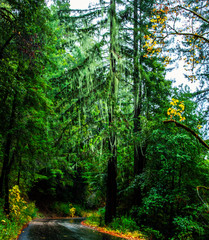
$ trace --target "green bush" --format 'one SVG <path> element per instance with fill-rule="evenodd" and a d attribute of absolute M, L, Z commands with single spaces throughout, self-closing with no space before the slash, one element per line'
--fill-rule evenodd
<path fill-rule="evenodd" d="M 160 239 L 158 240 L 163 240 L 165 239 L 162 233 L 158 230 L 151 228 L 152 227 L 141 226 L 142 228 L 143 235 L 144 233 L 148 239 L 152 240 L 156 240 Z"/>
<path fill-rule="evenodd" d="M 75 208 L 75 216 L 80 217 L 84 215 L 85 210 L 81 205 L 73 204 L 69 202 L 63 202 L 58 201 L 54 202 L 51 206 L 51 208 L 52 212 L 53 212 L 59 216 L 65 216 L 63 217 L 71 216 L 70 209 Z"/>
<path fill-rule="evenodd" d="M 37 215 L 38 209 L 36 207 L 34 202 L 30 202 L 32 203 L 27 203 L 27 207 L 24 211 L 24 215 L 26 216 L 30 216 L 31 219 L 32 217 L 32 219 L 36 217 Z"/>
<path fill-rule="evenodd" d="M 204 234 L 204 230 L 203 226 L 200 226 L 200 223 L 196 222 L 192 217 L 191 214 L 190 216 L 180 217 L 176 217 L 173 222 L 176 228 L 175 227 L 176 232 L 175 230 L 176 233 L 173 239 L 196 239 L 195 235 L 196 236 L 200 236 Z"/>
<path fill-rule="evenodd" d="M 3 202 L 1 199 L 0 206 L 0 240 L 7 240 L 12 239 L 16 237 L 18 232 L 18 226 L 16 222 L 13 222 L 8 219 L 3 210 Z"/>
<path fill-rule="evenodd" d="M 139 230 L 139 226 L 137 226 L 137 224 L 131 217 L 127 217 L 123 216 L 121 218 L 117 218 L 113 220 L 113 222 L 109 225 L 112 229 L 117 230 L 118 230 L 124 233 L 128 232 L 132 232 L 137 231 Z"/>
<path fill-rule="evenodd" d="M 56 213 L 57 215 L 64 216 L 69 216 L 70 212 L 69 211 L 69 203 L 61 202 L 56 202 L 54 203 L 53 203 L 51 207 L 52 207 L 52 211 Z"/>
<path fill-rule="evenodd" d="M 0 240 L 7 240 L 16 239 L 17 236 L 20 229 L 20 226 L 15 222 L 9 220 L 6 216 L 2 216 L 2 214 L 0 214 L 0 218 L 3 217 L 2 221 L 1 219 L 0 222 Z"/>
<path fill-rule="evenodd" d="M 75 215 L 79 217 L 80 217 L 84 216 L 85 212 L 84 206 L 83 208 L 82 206 L 77 204 L 73 204 L 73 206 L 76 210 L 76 211 Z"/>
<path fill-rule="evenodd" d="M 88 215 L 87 223 L 91 224 L 92 225 L 100 226 L 100 227 L 105 225 L 105 208 L 100 208 L 98 211 L 94 212 L 89 216 Z"/>

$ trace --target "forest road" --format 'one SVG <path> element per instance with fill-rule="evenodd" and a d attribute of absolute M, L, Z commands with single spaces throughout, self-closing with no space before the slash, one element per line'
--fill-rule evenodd
<path fill-rule="evenodd" d="M 117 240 L 121 240 L 125 238 L 119 238 L 95 231 L 85 226 L 81 225 L 81 221 L 85 219 L 46 219 L 34 220 L 29 223 L 28 227 L 23 230 L 18 239 L 19 240 Z"/>

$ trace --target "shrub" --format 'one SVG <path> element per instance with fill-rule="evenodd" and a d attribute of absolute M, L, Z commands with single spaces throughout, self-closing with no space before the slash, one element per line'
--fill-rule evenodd
<path fill-rule="evenodd" d="M 200 223 L 196 222 L 192 217 L 191 214 L 190 216 L 180 217 L 176 217 L 173 222 L 176 228 L 176 234 L 173 239 L 195 239 L 194 236 L 196 236 L 200 235 L 200 236 L 204 234 L 204 230 L 203 226 L 200 226 Z"/>
<path fill-rule="evenodd" d="M 71 217 L 73 218 L 75 216 L 76 208 L 74 207 L 73 206 L 70 202 L 69 207 L 69 212 Z"/>
<path fill-rule="evenodd" d="M 10 219 L 17 222 L 20 225 L 22 225 L 32 220 L 32 218 L 36 216 L 37 209 L 35 208 L 35 204 L 33 203 L 28 203 L 19 195 L 21 194 L 18 186 L 16 184 L 10 191 L 9 199 L 10 205 Z"/>
<path fill-rule="evenodd" d="M 152 240 L 156 239 L 154 240 L 160 239 L 158 240 L 163 240 L 165 239 L 162 233 L 158 230 L 151 228 L 152 227 L 141 226 L 142 228 L 143 235 L 144 233 L 146 237 L 147 236 L 148 239 Z"/>
<path fill-rule="evenodd" d="M 23 225 L 30 221 L 32 218 L 36 216 L 37 209 L 35 208 L 35 204 L 33 203 L 28 203 L 19 195 L 21 194 L 18 186 L 16 184 L 10 191 L 10 215 L 6 216 L 3 209 L 3 200 L 0 200 L 0 240 L 8 240 L 15 239 Z"/>
<path fill-rule="evenodd" d="M 16 223 L 9 220 L 7 216 L 5 214 L 3 210 L 3 202 L 1 199 L 0 204 L 0 240 L 8 240 L 16 237 L 16 236 L 18 232 L 18 227 Z"/>
<path fill-rule="evenodd" d="M 105 208 L 100 208 L 97 212 L 93 212 L 89 217 L 88 215 L 87 223 L 88 223 L 95 226 L 100 226 L 100 227 L 105 225 Z"/>
<path fill-rule="evenodd" d="M 117 218 L 113 220 L 113 222 L 109 225 L 112 229 L 117 230 L 118 230 L 124 233 L 129 232 L 133 232 L 139 230 L 139 227 L 138 227 L 136 222 L 130 217 L 128 217 L 122 216 L 121 218 Z"/>
<path fill-rule="evenodd" d="M 84 209 L 81 205 L 73 204 L 72 207 L 74 207 L 76 211 L 76 216 L 80 216 L 81 217 L 85 214 L 85 210 Z"/>
<path fill-rule="evenodd" d="M 52 206 L 52 210 L 55 211 L 56 214 L 63 216 L 69 216 L 69 203 L 61 202 L 55 202 Z"/>
<path fill-rule="evenodd" d="M 51 210 L 56 214 L 62 216 L 69 216 L 73 217 L 77 216 L 81 216 L 85 215 L 85 211 L 83 207 L 80 205 L 74 204 L 67 202 L 63 202 L 55 201 L 51 206 Z"/>

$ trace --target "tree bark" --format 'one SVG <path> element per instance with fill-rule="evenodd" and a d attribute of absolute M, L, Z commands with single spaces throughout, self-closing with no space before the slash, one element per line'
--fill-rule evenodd
<path fill-rule="evenodd" d="M 134 132 L 135 138 L 137 135 L 141 130 L 141 126 L 140 122 L 142 94 L 141 95 L 142 88 L 142 84 L 141 75 L 139 70 L 139 66 L 141 63 L 141 59 L 140 55 L 141 51 L 141 35 L 139 38 L 139 20 L 141 23 L 141 1 L 135 0 L 134 1 L 134 30 L 133 34 L 134 38 L 134 70 L 133 74 L 134 90 Z M 145 155 L 144 155 L 146 148 L 142 148 L 140 145 L 139 140 L 135 139 L 134 144 L 134 175 L 135 177 L 140 174 L 142 173 L 145 163 Z M 137 186 L 134 191 L 134 204 L 136 205 L 140 205 L 141 203 L 141 190 L 139 186 Z M 138 9 L 140 6 L 140 14 L 138 14 Z M 140 45 L 139 43 L 140 40 Z"/>
<path fill-rule="evenodd" d="M 110 157 L 108 161 L 107 174 L 106 206 L 105 217 L 105 223 L 107 224 L 111 222 L 116 215 L 117 199 L 117 184 L 116 180 L 117 176 L 117 141 L 115 129 L 114 124 L 116 120 L 115 117 L 115 108 L 117 99 L 116 80 L 116 60 L 113 53 L 116 53 L 116 11 L 115 0 L 111 0 L 110 3 L 110 82 L 108 112 L 109 116 L 109 145 Z"/>
<path fill-rule="evenodd" d="M 11 41 L 15 36 L 17 34 L 12 34 L 14 35 L 11 35 L 5 43 L 0 49 L 0 59 L 4 58 L 3 57 L 3 53 L 5 48 L 9 45 Z"/>
<path fill-rule="evenodd" d="M 117 174 L 117 157 L 114 153 L 116 154 L 116 146 L 113 150 L 113 156 L 108 160 L 108 170 L 107 183 L 106 202 L 105 222 L 107 224 L 111 222 L 116 215 L 117 199 L 117 184 L 116 180 Z"/>
<path fill-rule="evenodd" d="M 12 109 L 11 113 L 9 126 L 8 129 L 8 133 L 6 137 L 6 141 L 4 149 L 3 164 L 3 166 L 0 179 L 0 196 L 5 198 L 5 209 L 6 213 L 9 213 L 9 176 L 10 170 L 14 161 L 14 154 L 11 159 L 10 152 L 12 144 L 12 135 L 11 131 L 13 128 L 15 120 L 15 113 L 17 104 L 16 101 L 16 96 L 17 94 L 15 93 L 12 105 Z"/>
<path fill-rule="evenodd" d="M 18 172 L 17 183 L 18 187 L 20 184 L 21 173 L 22 161 L 21 157 L 20 156 L 18 160 L 19 160 Z"/>

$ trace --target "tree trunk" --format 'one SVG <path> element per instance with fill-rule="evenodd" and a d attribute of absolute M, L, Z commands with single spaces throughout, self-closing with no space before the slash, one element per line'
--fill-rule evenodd
<path fill-rule="evenodd" d="M 10 159 L 9 157 L 11 145 L 11 137 L 9 133 L 7 136 L 6 143 L 4 149 L 3 165 L 1 173 L 0 182 L 0 193 L 2 198 L 5 194 L 5 188 L 4 190 L 5 182 L 5 177 L 8 170 L 7 170 L 9 166 L 9 159 Z"/>
<path fill-rule="evenodd" d="M 20 156 L 18 160 L 19 160 L 18 173 L 17 184 L 19 187 L 20 183 L 21 171 L 22 164 L 22 160 Z"/>
<path fill-rule="evenodd" d="M 10 213 L 9 198 L 9 173 L 10 171 L 9 166 L 6 170 L 5 175 L 5 180 L 4 178 L 5 182 L 5 203 L 4 205 L 5 213 L 8 214 Z"/>
<path fill-rule="evenodd" d="M 15 120 L 15 116 L 16 106 L 17 105 L 16 100 L 16 96 L 17 94 L 15 93 L 13 101 L 11 114 L 10 119 L 10 121 L 8 129 L 8 133 L 6 137 L 6 141 L 4 149 L 3 166 L 0 179 L 0 196 L 3 197 L 4 195 L 5 199 L 5 210 L 8 215 L 9 212 L 9 176 L 10 170 L 14 161 L 14 154 L 11 159 L 10 152 L 12 145 L 12 135 L 11 131 L 13 128 Z"/>
<path fill-rule="evenodd" d="M 115 155 L 115 156 L 114 155 L 109 159 L 108 164 L 108 170 L 107 183 L 106 202 L 105 222 L 107 224 L 111 222 L 116 215 L 117 199 L 117 184 L 116 180 L 117 174 L 117 156 Z M 116 152 L 116 149 L 114 149 L 115 154 L 117 153 Z"/>
<path fill-rule="evenodd" d="M 109 150 L 111 155 L 108 161 L 107 176 L 107 181 L 106 200 L 105 223 L 107 224 L 111 222 L 116 215 L 117 197 L 117 184 L 116 180 L 117 176 L 117 141 L 114 123 L 116 122 L 115 115 L 115 108 L 117 99 L 116 76 L 116 60 L 113 53 L 116 53 L 116 11 L 115 0 L 111 0 L 110 3 L 110 77 L 109 102 L 108 106 L 109 122 Z"/>
<path fill-rule="evenodd" d="M 135 0 L 134 1 L 134 33 L 133 31 L 134 39 L 134 70 L 133 74 L 134 90 L 134 134 L 136 138 L 141 129 L 140 118 L 142 106 L 142 82 L 141 75 L 139 70 L 139 66 L 141 63 L 141 56 L 140 58 L 141 50 L 141 34 L 139 37 L 139 20 L 141 23 L 141 1 Z M 144 154 L 146 149 L 145 147 L 141 147 L 138 139 L 135 139 L 134 144 L 134 175 L 135 177 L 140 174 L 142 173 L 145 163 L 145 156 Z M 141 190 L 139 186 L 137 186 L 134 191 L 134 204 L 136 205 L 140 205 L 141 203 Z M 140 14 L 138 14 L 138 7 L 140 7 Z M 140 41 L 140 46 L 139 44 Z"/>

